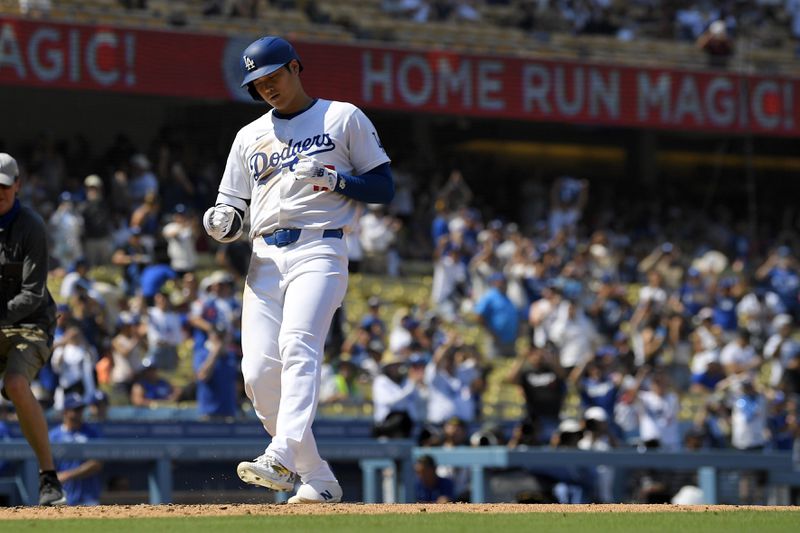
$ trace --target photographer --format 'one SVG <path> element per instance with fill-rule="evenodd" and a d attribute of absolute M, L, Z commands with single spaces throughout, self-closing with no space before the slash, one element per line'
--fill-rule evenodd
<path fill-rule="evenodd" d="M 0 153 L 0 375 L 3 379 L 2 394 L 14 404 L 22 431 L 37 457 L 40 467 L 39 505 L 65 504 L 64 492 L 56 474 L 48 438 L 48 429 L 42 409 L 31 390 L 30 383 L 51 355 L 51 348 L 56 319 L 56 306 L 47 288 L 48 261 L 47 232 L 43 219 L 31 209 L 21 204 L 16 196 L 20 187 L 18 166 L 14 158 L 5 153 Z"/>

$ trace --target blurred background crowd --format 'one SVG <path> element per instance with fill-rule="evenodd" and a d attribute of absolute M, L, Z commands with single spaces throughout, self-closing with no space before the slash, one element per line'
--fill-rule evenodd
<path fill-rule="evenodd" d="M 797 430 L 800 352 L 796 323 L 800 316 L 800 268 L 795 257 L 797 221 L 788 212 L 774 238 L 761 239 L 723 208 L 709 212 L 653 199 L 621 212 L 594 195 L 589 181 L 562 175 L 539 185 L 539 194 L 520 208 L 525 220 L 486 217 L 465 176 L 456 168 L 423 187 L 421 179 L 404 171 L 398 164 L 398 196 L 386 212 L 371 206 L 349 237 L 353 285 L 329 332 L 322 380 L 321 415 L 372 417 L 374 437 L 412 438 L 427 446 L 486 445 L 571 447 L 598 450 L 626 447 L 668 450 L 730 448 L 742 450 L 791 449 Z M 64 408 L 64 398 L 79 395 L 97 419 L 131 417 L 142 410 L 178 409 L 182 418 L 231 421 L 248 415 L 239 372 L 240 299 L 250 251 L 247 239 L 222 247 L 208 239 L 198 224 L 200 211 L 213 200 L 217 171 L 185 156 L 182 147 L 159 141 L 145 154 L 120 137 L 106 154 L 91 158 L 78 143 L 39 141 L 22 147 L 17 156 L 23 168 L 22 201 L 35 206 L 51 228 L 51 289 L 58 302 L 58 326 L 52 359 L 34 384 L 38 399 L 54 413 Z M 467 487 L 468 478 L 455 483 L 456 494 Z"/>

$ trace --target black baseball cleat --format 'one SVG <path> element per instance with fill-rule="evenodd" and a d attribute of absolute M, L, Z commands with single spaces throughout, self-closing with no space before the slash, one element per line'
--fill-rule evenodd
<path fill-rule="evenodd" d="M 66 503 L 66 496 L 62 486 L 55 473 L 49 472 L 39 474 L 39 506 L 45 506 L 62 505 Z"/>

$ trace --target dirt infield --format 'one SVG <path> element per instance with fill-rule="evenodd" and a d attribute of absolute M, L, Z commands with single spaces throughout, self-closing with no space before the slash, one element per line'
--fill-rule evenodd
<path fill-rule="evenodd" d="M 800 512 L 800 507 L 780 506 L 742 506 L 704 505 L 698 506 L 614 504 L 606 505 L 532 505 L 510 504 L 356 504 L 306 505 L 272 504 L 256 505 L 251 504 L 209 505 L 124 505 L 89 507 L 53 507 L 49 508 L 27 507 L 0 508 L 0 520 L 27 519 L 116 518 L 195 516 L 271 515 L 275 516 L 333 514 L 377 514 L 398 513 L 405 514 L 431 512 L 436 513 L 452 512 L 457 513 L 573 513 L 582 512 L 605 513 L 680 512 L 728 512 L 740 510 L 767 511 L 789 511 Z"/>

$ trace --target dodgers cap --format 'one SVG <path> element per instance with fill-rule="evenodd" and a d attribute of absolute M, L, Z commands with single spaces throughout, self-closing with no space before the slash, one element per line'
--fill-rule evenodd
<path fill-rule="evenodd" d="M 12 156 L 6 153 L 0 153 L 0 184 L 7 186 L 13 185 L 19 173 L 17 162 Z"/>
<path fill-rule="evenodd" d="M 64 410 L 68 410 L 79 409 L 85 407 L 86 403 L 81 395 L 77 393 L 71 393 L 64 397 L 63 408 Z"/>
<path fill-rule="evenodd" d="M 265 36 L 253 42 L 243 51 L 241 61 L 241 69 L 244 76 L 240 86 L 244 87 L 259 78 L 271 74 L 294 59 L 300 61 L 299 56 L 292 45 L 283 38 L 275 36 Z"/>

